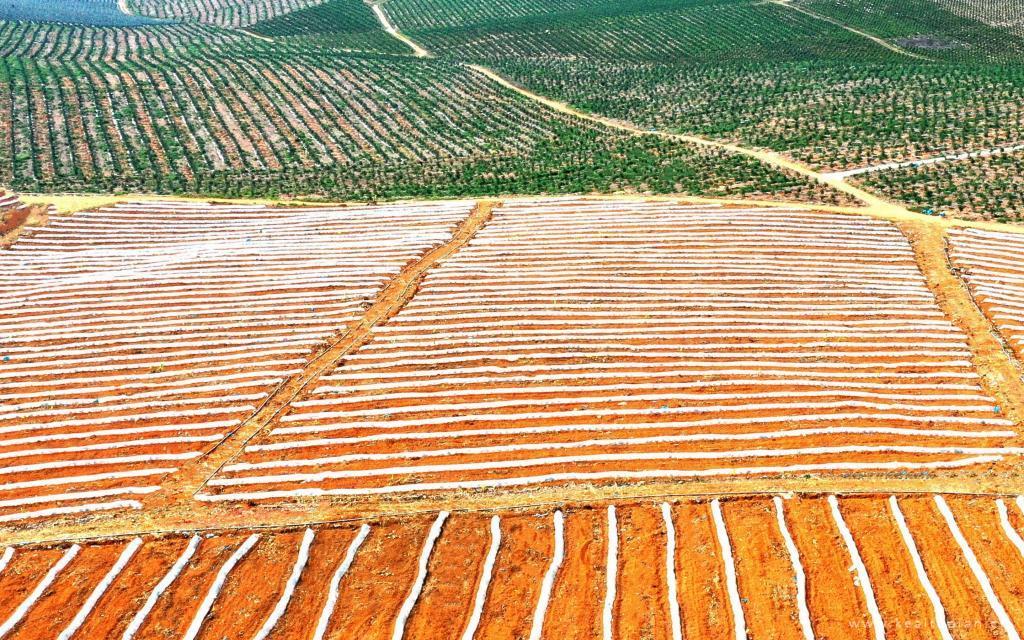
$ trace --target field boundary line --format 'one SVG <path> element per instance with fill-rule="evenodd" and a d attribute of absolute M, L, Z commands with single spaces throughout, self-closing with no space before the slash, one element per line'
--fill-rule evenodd
<path fill-rule="evenodd" d="M 691 491 L 678 485 L 656 485 L 653 491 L 643 491 L 644 486 L 630 486 L 628 492 L 615 492 L 606 488 L 568 497 L 555 492 L 524 501 L 500 500 L 488 503 L 468 501 L 457 505 L 450 500 L 408 504 L 396 503 L 349 511 L 304 507 L 301 512 L 276 513 L 272 510 L 249 513 L 246 519 L 232 518 L 228 512 L 219 510 L 201 511 L 209 504 L 196 502 L 197 510 L 186 519 L 164 514 L 119 514 L 121 518 L 64 527 L 43 527 L 32 529 L 0 530 L 3 541 L 0 547 L 16 548 L 39 545 L 80 544 L 127 539 L 138 536 L 192 535 L 261 532 L 301 531 L 309 527 L 329 527 L 370 524 L 410 517 L 436 516 L 439 511 L 446 510 L 453 514 L 494 515 L 505 516 L 539 510 L 590 508 L 604 508 L 610 505 L 654 505 L 669 501 L 692 500 L 709 503 L 714 498 L 724 499 L 784 496 L 815 497 L 833 495 L 844 497 L 932 496 L 938 493 L 949 496 L 991 499 L 1011 499 L 1024 493 L 1020 485 L 1003 482 L 1006 488 L 994 489 L 992 483 L 965 483 L 962 477 L 895 480 L 891 478 L 859 480 L 852 482 L 808 485 L 804 479 L 778 483 L 775 479 L 758 478 L 743 484 L 694 485 Z"/>
<path fill-rule="evenodd" d="M 396 315 L 415 294 L 426 271 L 463 248 L 489 220 L 497 203 L 493 201 L 480 201 L 452 234 L 451 238 L 408 265 L 381 290 L 375 301 L 364 313 L 360 321 L 348 328 L 326 348 L 308 361 L 301 372 L 292 376 L 276 388 L 253 413 L 213 448 L 201 456 L 182 465 L 178 471 L 165 477 L 160 490 L 143 501 L 143 510 L 173 511 L 178 508 L 188 510 L 193 508 L 192 498 L 219 469 L 240 453 L 247 443 L 259 434 L 289 408 L 297 397 L 316 383 L 323 374 L 334 369 L 339 361 L 371 339 L 374 327 Z"/>
<path fill-rule="evenodd" d="M 885 211 L 861 206 L 848 206 L 781 200 L 746 198 L 720 198 L 682 193 L 650 194 L 627 194 L 621 193 L 589 194 L 577 193 L 552 195 L 528 194 L 512 194 L 491 196 L 487 199 L 506 203 L 540 201 L 656 202 L 787 209 L 866 216 L 886 220 L 910 219 L 951 228 L 981 229 L 1007 233 L 1024 234 L 1024 225 L 1018 224 L 927 216 L 892 204 Z M 259 204 L 278 208 L 368 206 L 367 201 L 335 201 L 287 200 L 264 198 L 223 198 L 137 193 L 96 196 L 92 194 L 19 192 L 19 197 L 24 203 L 54 205 L 53 213 L 62 216 L 97 208 L 135 202 L 191 202 L 221 204 Z M 375 204 L 421 204 L 435 202 L 431 199 L 396 198 L 378 200 Z M 478 198 L 454 198 L 458 202 L 476 202 Z M 439 198 L 438 201 L 452 202 L 453 198 Z"/>
<path fill-rule="evenodd" d="M 865 38 L 886 49 L 898 54 L 921 60 L 930 61 L 935 61 L 926 56 L 909 51 L 887 41 L 880 37 L 845 24 L 838 20 L 818 13 L 797 5 L 793 4 L 791 0 L 769 0 L 770 3 L 801 13 L 818 20 L 832 24 L 858 36 Z"/>

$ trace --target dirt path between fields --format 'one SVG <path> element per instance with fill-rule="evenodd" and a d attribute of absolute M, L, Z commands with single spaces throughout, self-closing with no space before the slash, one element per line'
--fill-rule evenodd
<path fill-rule="evenodd" d="M 372 11 L 380 23 L 382 27 L 388 34 L 402 42 L 411 48 L 416 57 L 433 57 L 430 52 L 408 37 L 398 31 L 397 27 L 393 24 L 382 7 L 383 1 L 368 3 Z"/>
<path fill-rule="evenodd" d="M 1007 347 L 988 318 L 976 303 L 965 282 L 954 273 L 948 257 L 945 229 L 941 225 L 925 220 L 903 220 L 896 223 L 911 243 L 918 264 L 942 311 L 965 333 L 972 356 L 972 361 L 986 391 L 997 401 L 1001 414 L 1015 423 L 1019 432 L 1024 424 L 1024 383 L 1021 364 Z"/>
<path fill-rule="evenodd" d="M 833 18 L 822 15 L 793 3 L 792 0 L 768 0 L 772 3 L 807 15 L 815 19 L 830 23 L 856 35 L 867 39 L 895 53 L 917 59 L 931 61 L 932 59 L 917 53 L 908 51 L 879 37 L 847 25 Z"/>
<path fill-rule="evenodd" d="M 845 182 L 842 176 L 821 173 L 809 166 L 783 156 L 776 152 L 752 148 L 693 135 L 643 128 L 632 123 L 583 111 L 564 102 L 541 95 L 514 82 L 491 68 L 476 64 L 462 63 L 466 67 L 486 77 L 496 83 L 554 111 L 599 124 L 603 126 L 637 135 L 648 135 L 695 145 L 720 149 L 755 158 L 771 166 L 791 171 L 829 186 L 836 190 L 851 196 L 878 213 L 899 216 L 904 214 L 913 215 L 903 207 Z M 382 9 L 382 2 L 370 3 L 373 11 L 387 32 L 412 48 L 418 57 L 433 57 L 430 52 L 407 36 L 402 34 Z M 873 40 L 889 49 L 915 57 L 921 57 L 901 49 L 873 36 L 836 23 L 840 26 Z M 788 4 L 788 0 L 769 0 L 805 13 L 806 10 Z M 816 16 L 825 20 L 832 21 L 825 16 Z"/>
<path fill-rule="evenodd" d="M 769 165 L 791 171 L 825 184 L 858 200 L 875 213 L 897 216 L 904 215 L 915 215 L 901 206 L 847 183 L 842 179 L 823 174 L 804 164 L 787 158 L 776 152 L 754 149 L 693 135 L 645 129 L 631 123 L 582 111 L 566 103 L 540 95 L 515 83 L 489 68 L 474 64 L 466 64 L 468 68 L 517 93 L 560 113 L 600 124 L 607 127 L 640 135 L 649 135 L 696 145 L 721 149 L 755 158 Z"/>
<path fill-rule="evenodd" d="M 45 226 L 49 220 L 49 207 L 42 204 L 30 204 L 7 210 L 0 210 L 0 250 L 7 249 L 11 247 L 28 227 L 36 227 Z"/>

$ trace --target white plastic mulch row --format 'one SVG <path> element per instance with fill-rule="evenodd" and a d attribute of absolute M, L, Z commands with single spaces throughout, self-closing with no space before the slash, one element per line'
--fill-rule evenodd
<path fill-rule="evenodd" d="M 975 229 L 955 229 L 950 232 L 949 252 L 951 261 L 969 286 L 978 303 L 1000 331 L 1004 338 L 1016 349 L 1019 356 L 1024 356 L 1024 234 L 998 232 Z"/>
<path fill-rule="evenodd" d="M 0 254 L 0 488 L 0 522 L 138 506 L 138 501 L 120 499 L 131 485 L 126 473 L 171 472 L 217 443 L 255 411 L 277 387 L 299 372 L 315 351 L 361 316 L 385 285 L 409 263 L 447 240 L 470 213 L 470 203 L 330 208 L 286 208 L 153 202 L 122 204 L 54 219 Z"/>
<path fill-rule="evenodd" d="M 797 211 L 713 208 L 637 202 L 562 201 L 506 203 L 464 248 L 428 272 L 415 297 L 306 397 L 297 401 L 267 436 L 251 443 L 242 458 L 225 468 L 199 499 L 221 501 L 525 486 L 567 480 L 695 477 L 736 474 L 952 469 L 1016 454 L 1013 425 L 981 386 L 964 334 L 943 314 L 920 271 L 908 241 L 893 224 L 867 217 Z"/>
<path fill-rule="evenodd" d="M 390 524 L 377 535 L 368 523 L 344 532 L 323 525 L 300 532 L 223 533 L 92 543 L 59 548 L 8 547 L 0 555 L 0 586 L 13 594 L 0 621 L 0 639 L 41 622 L 41 616 L 54 616 L 55 635 L 63 640 L 87 637 L 96 622 L 124 640 L 158 632 L 192 639 L 208 633 L 210 624 L 231 625 L 233 619 L 259 629 L 252 638 L 284 635 L 317 639 L 345 635 L 345 624 L 371 622 L 375 635 L 404 638 L 414 617 L 435 621 L 440 614 L 462 640 L 485 637 L 484 626 L 498 624 L 511 609 L 518 612 L 531 638 L 542 638 L 555 616 L 573 615 L 606 637 L 625 637 L 632 631 L 620 615 L 623 601 L 643 599 L 663 621 L 665 637 L 684 638 L 683 627 L 713 617 L 737 639 L 746 638 L 751 620 L 765 620 L 765 594 L 772 593 L 774 612 L 804 638 L 820 637 L 838 624 L 856 626 L 876 640 L 903 624 L 908 593 L 924 608 L 921 626 L 949 639 L 961 625 L 988 619 L 993 634 L 1017 639 L 1022 625 L 1019 574 L 1024 571 L 1023 498 L 916 496 L 860 496 L 799 497 L 799 510 L 785 497 L 727 498 L 677 503 L 609 505 L 606 520 L 591 507 L 500 515 L 438 513 L 429 527 L 422 518 Z M 779 561 L 768 574 L 759 570 L 756 538 L 765 536 L 781 540 Z M 644 593 L 636 593 L 637 582 L 624 582 L 627 567 L 638 562 L 664 569 Z M 839 621 L 833 609 L 821 610 L 822 599 L 831 597 L 827 584 L 856 595 Z M 702 610 L 704 599 L 685 595 L 701 581 L 724 595 L 714 610 Z M 402 577 L 383 598 L 366 599 L 358 594 L 377 593 L 369 582 L 398 573 Z M 444 544 L 445 537 L 469 534 L 490 542 L 469 553 L 465 545 Z M 638 552 L 622 553 L 620 543 L 638 536 L 663 541 Z M 245 618 L 231 615 L 233 605 L 259 588 L 261 594 Z M 653 517 L 639 521 L 629 516 L 629 532 L 618 524 L 621 510 L 648 510 Z M 404 557 L 380 553 L 382 540 L 400 541 Z M 710 574 L 691 572 L 696 555 L 716 566 Z M 527 586 L 522 583 L 520 556 L 531 565 Z M 812 511 L 825 517 L 811 522 L 801 519 Z M 698 525 L 703 535 L 677 535 Z M 274 545 L 274 537 L 287 535 L 287 544 Z M 69 592 L 76 593 L 74 606 L 65 606 Z M 530 594 L 512 602 L 508 593 Z M 457 573 L 433 568 L 465 567 Z M 578 617 L 589 610 L 592 621 Z M 256 571 L 261 584 L 251 584 Z"/>

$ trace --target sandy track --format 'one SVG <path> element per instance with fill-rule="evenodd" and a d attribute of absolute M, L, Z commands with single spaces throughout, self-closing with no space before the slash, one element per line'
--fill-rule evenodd
<path fill-rule="evenodd" d="M 239 553 L 250 536 L 242 532 L 204 537 L 185 568 L 156 601 L 135 638 L 182 633 L 204 601 L 210 606 L 200 620 L 197 638 L 248 638 L 267 620 L 280 599 L 304 537 L 311 536 L 310 552 L 282 614 L 270 628 L 268 638 L 309 637 L 327 606 L 327 637 L 394 638 L 399 607 L 412 591 L 433 514 L 368 522 L 369 533 L 338 585 L 338 599 L 331 603 L 328 586 L 360 524 L 258 532 L 246 554 Z M 887 638 L 937 637 L 935 611 L 940 611 L 954 638 L 1005 638 L 993 611 L 994 603 L 1010 612 L 1017 626 L 1024 597 L 1019 587 L 1022 557 L 1000 524 L 996 498 L 944 497 L 997 600 L 984 596 L 979 577 L 966 568 L 963 555 L 933 496 L 895 498 L 922 565 L 918 574 L 888 496 L 838 497 L 838 508 L 863 559 Z M 875 638 L 860 585 L 826 496 L 780 500 L 798 553 L 787 553 L 772 497 L 723 499 L 720 503 L 748 637 L 800 637 L 795 576 L 798 562 L 810 585 L 806 604 L 815 637 Z M 546 616 L 536 624 L 542 580 L 551 567 L 555 523 L 552 509 L 497 513 L 502 538 L 474 638 L 523 638 L 538 624 L 540 638 L 598 638 L 608 585 L 606 506 L 563 508 L 565 556 L 556 571 Z M 9 637 L 50 638 L 80 612 L 83 604 L 130 540 L 88 542 L 54 577 L 51 587 L 24 606 L 36 586 L 66 553 L 67 547 L 19 547 L 0 576 L 0 625 L 19 607 L 25 615 Z M 665 527 L 661 502 L 616 503 L 618 541 L 611 615 L 615 637 L 672 638 L 665 559 Z M 490 514 L 462 513 L 444 520 L 401 638 L 459 638 L 473 613 L 475 593 L 489 547 Z M 735 638 L 721 546 L 711 521 L 713 509 L 708 500 L 686 500 L 669 504 L 679 543 L 672 561 L 679 580 L 677 594 L 686 632 L 708 638 Z M 144 537 L 140 548 L 84 617 L 82 631 L 117 638 L 190 539 L 185 534 L 160 538 Z M 1024 525 L 1024 515 L 1012 498 L 1006 498 L 1014 532 Z M 932 601 L 922 579 L 935 587 Z"/>

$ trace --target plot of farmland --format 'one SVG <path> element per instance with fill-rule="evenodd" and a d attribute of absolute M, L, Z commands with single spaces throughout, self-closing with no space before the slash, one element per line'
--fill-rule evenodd
<path fill-rule="evenodd" d="M 124 205 L 53 220 L 47 228 L 0 253 L 0 522 L 61 513 L 140 506 L 137 497 L 155 491 L 161 477 L 213 446 L 255 410 L 280 383 L 297 372 L 335 334 L 360 317 L 384 285 L 408 263 L 451 237 L 452 230 L 469 214 L 469 204 L 447 204 L 338 209 L 273 209 L 262 207 L 156 204 Z"/>
<path fill-rule="evenodd" d="M 950 256 L 953 264 L 961 270 L 979 305 L 1014 349 L 1019 357 L 1024 356 L 1024 260 L 1024 236 L 1019 234 L 994 232 L 975 229 L 958 229 L 951 233 Z"/>
<path fill-rule="evenodd" d="M 998 459 L 1014 432 L 979 385 L 963 335 L 939 310 L 904 237 L 891 224 L 865 217 L 752 209 L 715 209 L 658 204 L 561 202 L 505 204 L 464 249 L 429 272 L 417 296 L 387 324 L 376 329 L 376 338 L 345 361 L 271 430 L 209 483 L 203 501 L 226 501 L 326 495 L 349 496 L 613 480 L 690 479 L 760 474 L 909 471 L 953 468 Z"/>
<path fill-rule="evenodd" d="M 54 638 L 358 638 L 362 640 L 417 638 L 653 638 L 664 640 L 687 638 L 838 638 L 854 640 L 951 637 L 984 640 L 1013 637 L 1024 622 L 1024 601 L 1018 588 L 1024 576 L 1021 501 L 1010 498 L 832 496 L 786 499 L 767 497 L 634 503 L 501 513 L 426 514 L 336 527 L 136 538 L 84 544 L 0 550 L 0 604 L 0 634 L 19 639 Z"/>

